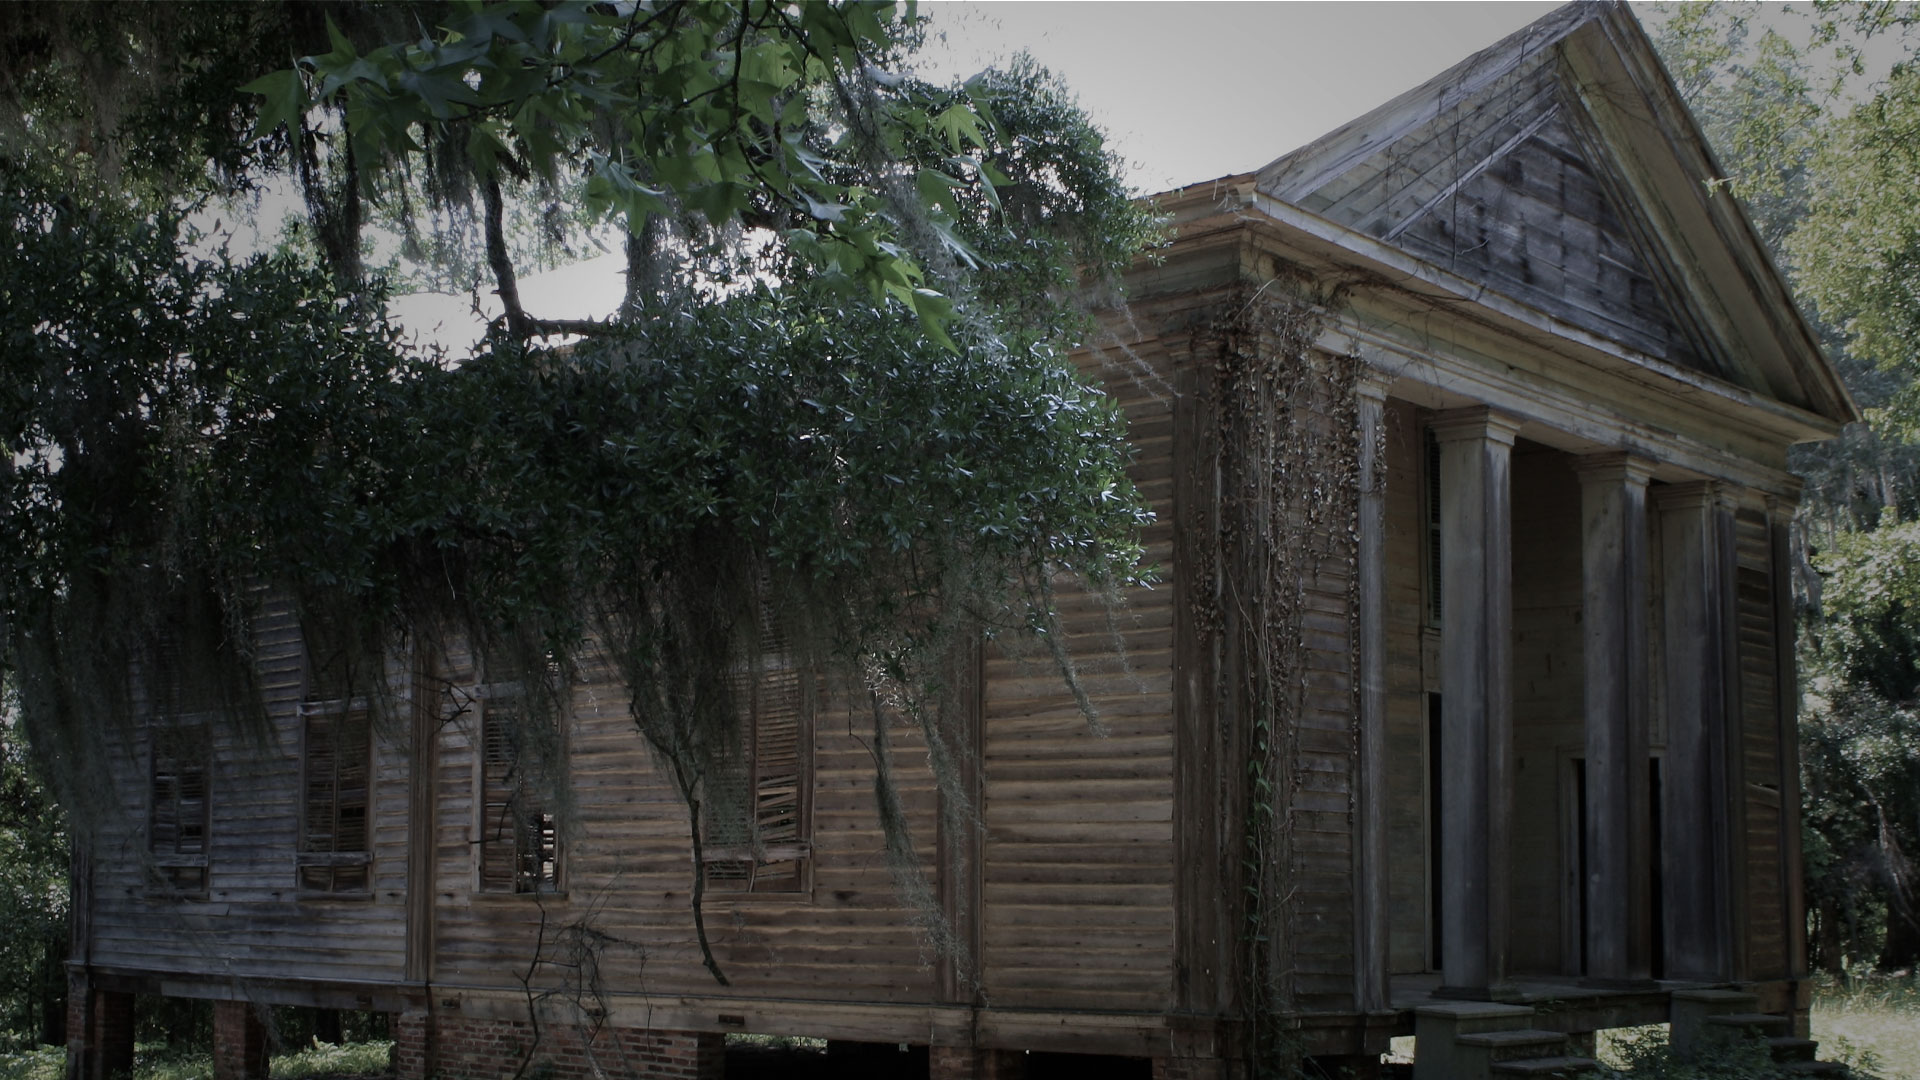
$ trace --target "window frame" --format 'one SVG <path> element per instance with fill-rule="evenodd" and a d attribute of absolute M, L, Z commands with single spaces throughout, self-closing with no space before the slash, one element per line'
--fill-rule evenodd
<path fill-rule="evenodd" d="M 204 711 L 173 713 L 159 709 L 150 713 L 147 728 L 147 853 L 155 872 L 152 892 L 169 897 L 205 899 L 210 889 L 210 853 L 212 842 L 212 713 Z M 201 795 L 199 799 L 199 852 L 183 852 L 178 849 L 184 816 L 177 813 L 182 800 L 178 748 L 184 736 L 197 743 Z M 173 851 L 162 853 L 158 848 L 162 741 L 174 744 L 168 755 L 175 764 L 171 803 L 175 808 Z M 188 870 L 197 871 L 197 882 L 184 884 L 180 880 Z M 187 736 L 189 730 L 197 730 L 197 735 Z"/>
<path fill-rule="evenodd" d="M 705 902 L 811 902 L 814 890 L 814 846 L 812 840 L 812 816 L 816 780 L 814 758 L 816 691 L 788 649 L 778 647 L 764 650 L 757 664 L 743 664 L 733 673 L 747 694 L 741 722 L 741 749 L 749 839 L 746 844 L 714 843 L 703 836 L 701 864 Z M 794 840 L 770 845 L 760 842 L 758 808 L 763 780 L 761 754 L 762 695 L 771 681 L 784 678 L 791 680 L 794 756 Z M 791 886 L 764 888 L 759 870 L 781 862 L 795 863 Z M 714 869 L 727 865 L 746 868 L 742 876 L 715 877 Z M 703 833 L 712 828 L 711 816 L 702 820 Z M 771 639 L 770 626 L 762 630 Z M 771 644 L 783 646 L 776 637 Z"/>
<path fill-rule="evenodd" d="M 375 873 L 374 824 L 377 809 L 378 757 L 374 735 L 372 694 L 363 693 L 327 698 L 315 697 L 318 680 L 309 637 L 303 698 L 297 711 L 301 725 L 298 829 L 293 856 L 293 885 L 298 899 L 325 901 L 367 901 L 373 898 Z M 361 849 L 339 849 L 341 762 L 339 731 L 348 722 L 360 725 L 365 782 Z M 314 735 L 316 720 L 332 724 L 332 808 L 334 845 L 330 851 L 309 848 L 313 837 Z M 365 885 L 358 888 L 341 888 L 336 882 L 342 870 L 360 870 Z M 310 871 L 326 870 L 330 886 L 323 888 L 308 885 Z M 367 663 L 374 677 L 384 677 L 384 665 L 371 657 Z"/>
<path fill-rule="evenodd" d="M 551 887 L 542 888 L 537 880 L 531 888 L 522 888 L 521 861 L 527 855 L 520 846 L 527 833 L 515 822 L 509 889 L 492 884 L 488 872 L 489 849 L 504 842 L 506 838 L 489 836 L 493 829 L 489 822 L 489 734 L 493 729 L 495 709 L 509 702 L 526 700 L 525 682 L 518 680 L 478 683 L 467 688 L 472 766 L 470 845 L 472 852 L 469 895 L 478 898 L 564 900 L 567 896 L 567 846 L 557 813 L 537 804 L 531 812 L 551 820 L 553 870 Z M 555 782 L 564 782 L 569 754 L 567 709 L 554 718 L 556 727 L 554 744 L 561 772 Z M 509 800 L 529 790 L 523 776 Z"/>

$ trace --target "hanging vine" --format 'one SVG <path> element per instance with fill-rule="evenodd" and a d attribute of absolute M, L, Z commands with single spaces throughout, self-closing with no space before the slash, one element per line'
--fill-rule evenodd
<path fill-rule="evenodd" d="M 1279 1018 L 1297 1010 L 1298 905 L 1293 891 L 1306 874 L 1296 842 L 1296 815 L 1305 783 L 1300 733 L 1312 723 L 1313 696 L 1347 659 L 1319 652 L 1308 639 L 1330 620 L 1345 619 L 1346 657 L 1352 657 L 1359 476 L 1358 358 L 1324 352 L 1316 343 L 1340 293 L 1315 289 L 1305 275 L 1285 273 L 1231 301 L 1214 331 L 1220 344 L 1213 391 L 1219 412 L 1220 551 L 1217 626 L 1239 663 L 1221 671 L 1219 697 L 1244 717 L 1245 786 L 1243 976 L 1254 1033 L 1255 1068 L 1263 1075 L 1287 1072 L 1294 1056 Z"/>
<path fill-rule="evenodd" d="M 245 159 L 264 176 L 279 148 L 309 201 L 311 242 L 253 260 L 196 257 L 171 202 L 80 190 L 36 125 L 0 126 L 0 333 L 14 351 L 0 379 L 0 537 L 16 555 L 0 575 L 0 638 L 35 752 L 86 832 L 116 810 L 101 747 L 176 702 L 143 699 L 131 671 L 217 687 L 222 712 L 265 724 L 251 650 L 263 611 L 288 606 L 310 637 L 347 643 L 345 684 L 387 698 L 386 658 L 467 649 L 528 673 L 524 722 L 548 732 L 583 671 L 610 671 L 630 692 L 632 722 L 689 814 L 694 924 L 708 971 L 725 981 L 703 931 L 699 848 L 719 777 L 741 753 L 738 675 L 766 662 L 768 625 L 826 702 L 876 702 L 875 789 L 890 860 L 933 943 L 946 943 L 891 781 L 886 724 L 919 725 L 953 828 L 971 813 L 958 780 L 955 645 L 980 633 L 1037 638 L 1085 709 L 1057 624 L 1052 581 L 1063 573 L 1109 595 L 1139 579 L 1144 507 L 1128 476 L 1124 420 L 1064 357 L 1091 321 L 1081 289 L 1107 286 L 1157 231 L 1149 210 L 1133 202 L 1099 133 L 1047 74 L 1026 63 L 947 87 L 919 81 L 904 66 L 919 31 L 885 4 L 676 3 L 503 5 L 451 12 L 440 30 L 387 33 L 377 19 L 314 29 L 330 49 L 224 90 L 254 106 Z M 409 229 L 476 222 L 506 314 L 474 357 L 419 355 L 383 317 L 384 283 L 361 257 L 367 227 L 398 214 Z M 617 319 L 584 325 L 542 318 L 514 302 L 513 202 L 565 190 L 600 224 L 625 224 L 636 285 Z M 136 20 L 143 55 L 173 56 L 172 22 Z M 589 335 L 568 350 L 535 344 L 554 331 Z"/>

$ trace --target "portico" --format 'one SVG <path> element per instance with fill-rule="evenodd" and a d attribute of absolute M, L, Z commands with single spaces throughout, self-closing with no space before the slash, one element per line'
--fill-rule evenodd
<path fill-rule="evenodd" d="M 1764 777 L 1742 755 L 1739 728 L 1778 722 L 1779 695 L 1739 694 L 1768 664 L 1779 687 L 1780 625 L 1754 619 L 1757 583 L 1773 579 L 1771 538 L 1786 495 L 1756 490 L 1727 475 L 1709 479 L 1643 448 L 1616 450 L 1495 404 L 1458 404 L 1403 375 L 1382 405 L 1386 468 L 1381 560 L 1386 774 L 1393 779 L 1385 812 L 1392 973 L 1433 973 L 1417 986 L 1434 998 L 1516 1000 L 1541 979 L 1608 992 L 1654 991 L 1664 979 L 1713 983 L 1755 976 L 1738 962 L 1744 941 L 1786 921 L 1778 903 L 1757 926 L 1731 903 L 1737 878 L 1778 865 L 1782 811 L 1750 824 L 1750 793 L 1784 786 L 1778 760 Z M 1737 596 L 1743 531 L 1749 595 L 1745 638 Z M 1770 828 L 1774 842 L 1756 849 L 1748 842 Z"/>

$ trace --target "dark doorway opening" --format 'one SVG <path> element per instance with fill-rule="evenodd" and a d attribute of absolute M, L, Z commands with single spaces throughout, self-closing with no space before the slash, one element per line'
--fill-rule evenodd
<path fill-rule="evenodd" d="M 1442 696 L 1438 693 L 1427 693 L 1426 698 L 1427 712 L 1428 818 L 1428 866 L 1427 885 L 1430 909 L 1429 940 L 1430 969 L 1436 971 L 1442 970 L 1444 962 L 1443 947 L 1443 890 L 1440 884 L 1444 877 L 1444 855 L 1445 847 L 1442 829 L 1442 789 L 1444 773 L 1442 759 Z"/>

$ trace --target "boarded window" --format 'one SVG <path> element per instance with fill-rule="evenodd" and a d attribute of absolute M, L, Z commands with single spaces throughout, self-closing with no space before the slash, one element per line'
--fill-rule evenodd
<path fill-rule="evenodd" d="M 306 714 L 303 770 L 304 806 L 301 845 L 297 858 L 298 884 L 302 890 L 338 894 L 364 894 L 370 891 L 371 740 L 368 711 L 364 707 L 335 711 L 311 709 Z"/>
<path fill-rule="evenodd" d="M 709 780 L 709 804 L 703 844 L 707 887 L 713 890 L 758 893 L 794 893 L 806 891 L 810 841 L 811 754 L 812 730 L 802 675 L 768 620 L 763 632 L 764 654 L 759 664 L 735 674 L 734 695 L 740 711 L 742 750 L 736 770 Z"/>
<path fill-rule="evenodd" d="M 556 815 L 545 804 L 540 770 L 548 747 L 557 746 L 557 734 L 533 728 L 524 712 L 511 697 L 497 694 L 483 706 L 479 792 L 479 889 L 489 892 L 532 893 L 557 891 L 560 887 L 559 833 Z"/>
<path fill-rule="evenodd" d="M 149 849 L 161 879 L 170 887 L 185 893 L 203 893 L 207 886 L 207 862 L 210 801 L 208 779 L 209 747 L 207 723 L 202 719 L 155 719 L 152 729 L 149 822 Z"/>

